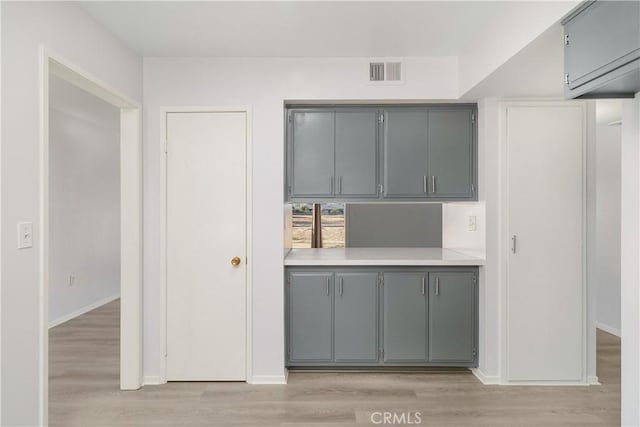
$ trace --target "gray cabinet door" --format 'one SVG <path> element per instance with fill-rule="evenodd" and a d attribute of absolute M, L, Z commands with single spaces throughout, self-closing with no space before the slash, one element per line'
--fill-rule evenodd
<path fill-rule="evenodd" d="M 290 279 L 290 286 L 288 295 L 289 313 L 289 359 L 293 361 L 331 361 L 333 357 L 332 344 L 332 322 L 333 316 L 332 309 L 333 273 L 293 272 Z"/>
<path fill-rule="evenodd" d="M 335 120 L 335 144 L 336 148 L 335 163 L 335 196 L 340 197 L 377 197 L 377 110 L 337 110 Z"/>
<path fill-rule="evenodd" d="M 378 277 L 378 273 L 355 273 L 337 273 L 335 277 L 335 292 L 334 349 L 336 362 L 374 362 L 378 360 Z"/>
<path fill-rule="evenodd" d="M 334 157 L 335 153 L 334 140 L 334 111 L 299 111 L 293 110 L 292 115 L 292 120 L 290 136 L 291 140 L 292 159 L 291 163 L 292 173 L 291 179 L 292 193 L 293 197 L 318 196 L 332 196 L 334 187 Z"/>
<path fill-rule="evenodd" d="M 430 197 L 446 198 L 472 197 L 473 164 L 473 139 L 472 110 L 433 110 L 428 112 L 428 192 Z"/>
<path fill-rule="evenodd" d="M 383 337 L 384 341 L 384 362 L 424 362 L 426 358 L 426 319 L 427 309 L 426 304 L 425 285 L 426 273 L 414 272 L 394 272 L 392 273 L 384 273 L 384 284 L 383 289 L 384 309 L 383 313 L 384 321 Z"/>
<path fill-rule="evenodd" d="M 429 273 L 429 347 L 429 362 L 472 362 L 474 358 L 475 335 L 474 331 L 475 307 L 475 291 L 474 274 L 470 272 L 444 272 L 440 273 Z"/>
<path fill-rule="evenodd" d="M 414 109 L 390 109 L 384 111 L 384 149 L 383 156 L 384 168 L 383 172 L 384 180 L 384 196 L 390 198 L 422 198 L 427 196 L 426 180 L 427 174 L 427 157 L 428 153 L 427 142 L 427 111 Z"/>
<path fill-rule="evenodd" d="M 640 1 L 595 1 L 572 19 L 565 24 L 565 32 L 568 36 L 568 43 L 565 47 L 565 71 L 569 76 L 569 88 L 574 89 L 596 78 L 605 73 L 621 66 L 640 56 Z"/>

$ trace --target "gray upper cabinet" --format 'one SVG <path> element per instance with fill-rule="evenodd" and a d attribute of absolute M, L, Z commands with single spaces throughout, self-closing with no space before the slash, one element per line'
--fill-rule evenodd
<path fill-rule="evenodd" d="M 433 110 L 428 113 L 428 181 L 428 192 L 430 196 L 442 198 L 469 198 L 473 196 L 473 175 L 474 171 L 473 158 L 473 132 L 474 110 Z"/>
<path fill-rule="evenodd" d="M 439 273 L 429 273 L 429 310 L 428 330 L 429 342 L 429 362 L 472 362 L 475 358 L 475 287 L 475 275 L 470 272 L 441 272 Z"/>
<path fill-rule="evenodd" d="M 383 172 L 384 180 L 384 198 L 427 198 L 427 160 L 428 156 L 427 133 L 428 110 L 404 109 L 393 109 L 384 111 L 384 168 Z"/>
<path fill-rule="evenodd" d="M 334 158 L 335 154 L 334 133 L 334 111 L 293 111 L 291 115 L 292 124 L 291 129 L 292 172 L 291 183 L 293 196 L 329 196 L 333 195 L 334 179 Z"/>
<path fill-rule="evenodd" d="M 333 287 L 333 273 L 293 272 L 290 276 L 290 280 L 288 296 L 289 340 L 289 358 L 293 361 L 331 361 L 332 357 Z"/>
<path fill-rule="evenodd" d="M 335 193 L 336 197 L 377 197 L 377 110 L 349 110 L 343 111 L 337 110 L 335 118 L 335 173 L 336 184 Z"/>
<path fill-rule="evenodd" d="M 427 313 L 425 289 L 426 273 L 417 272 L 384 273 L 384 308 L 383 312 L 384 324 L 384 362 L 423 362 L 426 358 L 426 336 L 427 328 L 426 317 Z"/>
<path fill-rule="evenodd" d="M 350 272 L 335 274 L 335 316 L 334 349 L 336 362 L 374 362 L 378 360 L 378 274 L 370 272 Z"/>
<path fill-rule="evenodd" d="M 566 94 L 568 98 L 575 98 L 631 96 L 640 89 L 640 1 L 596 1 L 584 3 L 563 22 L 565 26 L 565 72 Z"/>
<path fill-rule="evenodd" d="M 475 122 L 476 108 L 475 104 L 439 104 L 414 106 L 363 106 L 292 108 L 288 109 L 287 152 L 287 200 L 312 202 L 328 199 L 366 201 L 383 200 L 476 200 L 476 127 Z"/>

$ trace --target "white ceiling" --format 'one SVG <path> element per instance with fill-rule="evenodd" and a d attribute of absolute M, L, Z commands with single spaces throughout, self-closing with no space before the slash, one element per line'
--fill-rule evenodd
<path fill-rule="evenodd" d="M 171 1 L 167 2 L 145 1 L 122 2 L 88 1 L 80 4 L 90 15 L 142 56 L 183 57 L 209 56 L 214 57 L 353 57 L 418 56 L 458 56 L 481 46 L 483 33 L 514 19 L 525 6 L 545 8 L 549 2 L 498 1 L 350 2 L 305 1 L 299 2 L 281 2 L 261 1 L 255 2 Z"/>

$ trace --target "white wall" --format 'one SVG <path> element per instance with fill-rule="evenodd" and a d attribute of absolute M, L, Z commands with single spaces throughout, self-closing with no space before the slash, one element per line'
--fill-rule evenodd
<path fill-rule="evenodd" d="M 120 292 L 120 161 L 119 156 L 120 110 L 57 77 L 51 77 L 50 84 L 49 140 L 50 182 L 49 302 L 49 326 L 58 324 L 95 307 L 98 303 L 118 297 Z M 73 285 L 69 282 L 72 274 L 75 278 Z"/>
<path fill-rule="evenodd" d="M 466 98 L 465 94 L 482 82 L 496 70 L 521 50 L 531 43 L 573 9 L 582 2 L 578 0 L 562 0 L 558 1 L 546 2 L 527 1 L 511 2 L 513 8 L 505 11 L 503 16 L 496 16 L 497 22 L 491 31 L 486 32 L 476 39 L 476 43 L 468 46 L 464 54 L 460 55 L 460 95 Z M 485 96 L 504 96 L 504 93 L 488 93 L 484 92 Z M 537 87 L 545 91 L 549 89 L 544 87 Z M 520 82 L 527 81 L 525 76 Z M 509 87 L 509 81 L 505 82 Z M 542 96 L 539 92 L 536 96 Z"/>
<path fill-rule="evenodd" d="M 620 231 L 621 209 L 621 151 L 622 127 L 618 125 L 608 125 L 611 121 L 621 120 L 622 100 L 597 100 L 596 105 L 596 163 L 595 172 L 596 176 L 595 189 L 596 204 L 595 245 L 595 277 L 597 286 L 595 322 L 597 326 L 607 331 L 620 335 L 620 308 L 621 304 L 620 291 L 620 252 L 621 236 Z"/>
<path fill-rule="evenodd" d="M 623 106 L 621 160 L 622 187 L 621 192 L 622 207 L 621 230 L 621 320 L 622 408 L 622 426 L 640 426 L 640 264 L 640 93 L 636 93 L 635 100 L 625 100 Z"/>
<path fill-rule="evenodd" d="M 282 59 L 145 58 L 144 63 L 144 198 L 144 247 L 144 376 L 149 377 L 162 376 L 161 367 L 160 290 L 160 170 L 160 106 L 230 106 L 247 105 L 252 108 L 254 207 L 253 232 L 254 236 L 253 263 L 253 375 L 258 379 L 281 377 L 284 373 L 284 302 L 282 253 L 284 230 L 283 212 L 284 156 L 283 100 L 422 100 L 453 99 L 458 96 L 456 58 L 437 58 L 411 58 L 406 61 L 406 83 L 399 86 L 375 86 L 367 84 L 366 60 L 358 58 Z"/>
<path fill-rule="evenodd" d="M 486 241 L 485 212 L 485 204 L 482 200 L 478 202 L 442 203 L 442 247 L 447 248 L 471 249 L 477 250 L 481 253 L 485 251 Z M 475 216 L 476 220 L 476 230 L 469 230 L 469 217 Z"/>
<path fill-rule="evenodd" d="M 2 383 L 2 425 L 38 425 L 41 421 L 42 411 L 40 375 L 42 363 L 40 328 L 44 321 L 40 318 L 39 257 L 40 167 L 39 163 L 40 77 L 39 50 L 41 46 L 47 47 L 133 99 L 141 101 L 141 59 L 100 27 L 75 4 L 59 2 L 34 3 L 30 2 L 3 2 L 1 30 L 2 56 L 2 167 L 2 239 L 1 339 Z M 34 248 L 16 250 L 16 224 L 20 221 L 32 221 L 34 225 Z"/>

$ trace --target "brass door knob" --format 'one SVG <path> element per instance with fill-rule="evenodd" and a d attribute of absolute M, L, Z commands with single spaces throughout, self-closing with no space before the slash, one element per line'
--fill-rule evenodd
<path fill-rule="evenodd" d="M 241 258 L 236 256 L 231 259 L 231 264 L 234 266 L 238 266 L 241 262 Z"/>

